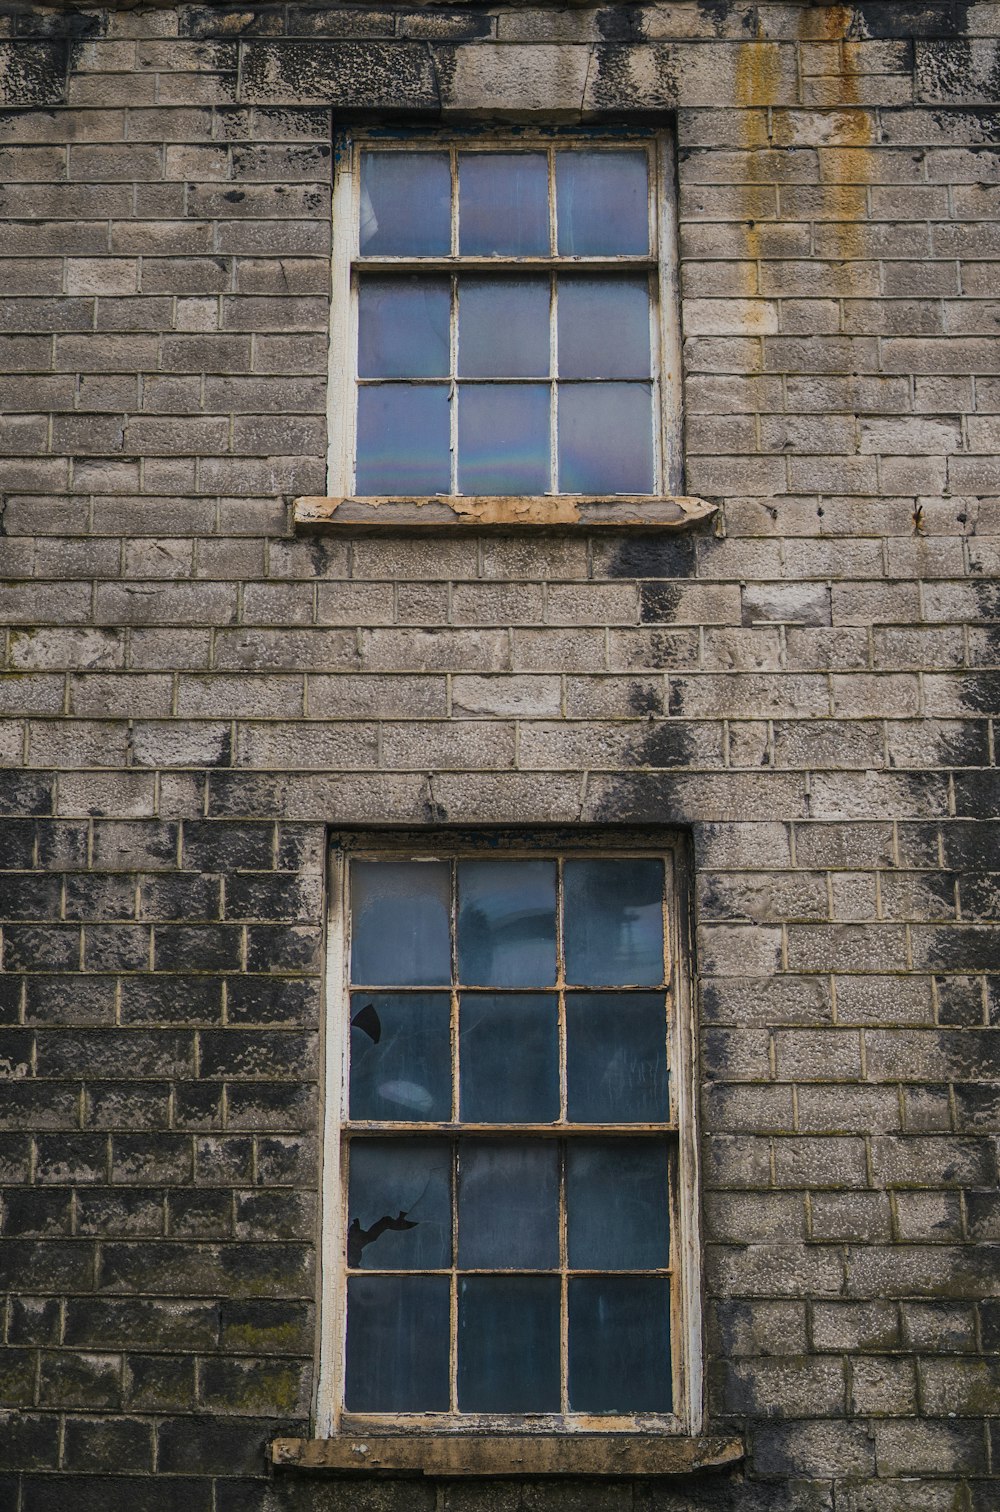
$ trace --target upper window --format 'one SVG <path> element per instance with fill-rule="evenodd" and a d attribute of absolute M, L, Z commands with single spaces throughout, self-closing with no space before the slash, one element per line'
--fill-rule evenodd
<path fill-rule="evenodd" d="M 658 495 L 674 484 L 673 398 L 662 393 L 674 338 L 668 267 L 664 267 L 664 139 L 660 136 L 571 138 L 552 132 L 544 139 L 369 137 L 343 143 L 335 201 L 335 275 L 334 392 L 331 419 L 331 491 L 364 496 Z"/>

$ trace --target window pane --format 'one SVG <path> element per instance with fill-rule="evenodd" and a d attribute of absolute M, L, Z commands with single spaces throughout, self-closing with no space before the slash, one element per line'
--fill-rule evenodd
<path fill-rule="evenodd" d="M 458 431 L 459 435 L 459 491 L 463 494 L 541 494 L 548 489 L 550 473 L 549 422 L 550 399 L 548 385 L 482 385 L 462 384 L 459 391 Z"/>
<path fill-rule="evenodd" d="M 650 373 L 650 312 L 649 285 L 647 277 L 574 277 L 560 278 L 558 289 L 558 369 L 561 377 L 604 379 L 649 377 Z"/>
<path fill-rule="evenodd" d="M 413 386 L 389 384 L 361 387 L 358 392 L 358 416 L 356 488 L 361 495 L 384 495 L 449 493 L 450 486 L 450 430 L 448 385 Z"/>
<path fill-rule="evenodd" d="M 537 377 L 549 374 L 549 313 L 550 287 L 547 277 L 504 278 L 468 277 L 459 280 L 458 371 L 461 376 Z"/>
<path fill-rule="evenodd" d="M 559 1117 L 558 1029 L 556 999 L 551 995 L 499 994 L 464 994 L 460 1006 L 460 1108 L 462 1120 L 485 1123 L 552 1122 Z"/>
<path fill-rule="evenodd" d="M 663 863 L 654 859 L 567 860 L 564 871 L 566 969 L 567 981 L 587 985 L 649 985 L 663 981 Z"/>
<path fill-rule="evenodd" d="M 560 1406 L 559 1278 L 493 1277 L 460 1277 L 459 1284 L 458 1399 L 459 1410 L 470 1412 L 555 1412 Z"/>
<path fill-rule="evenodd" d="M 566 493 L 650 493 L 654 485 L 654 465 L 652 419 L 652 387 L 645 383 L 559 384 L 559 489 Z"/>
<path fill-rule="evenodd" d="M 669 1326 L 669 1284 L 666 1279 L 609 1277 L 569 1279 L 569 1393 L 571 1410 L 598 1413 L 668 1412 L 672 1405 Z"/>
<path fill-rule="evenodd" d="M 451 1148 L 445 1140 L 409 1139 L 357 1139 L 351 1142 L 349 1160 L 349 1195 L 348 1266 L 370 1269 L 402 1270 L 447 1267 L 451 1261 Z"/>
<path fill-rule="evenodd" d="M 447 994 L 354 994 L 351 999 L 350 1090 L 350 1118 L 361 1120 L 424 1120 L 447 1121 L 451 1115 L 450 1000 Z"/>
<path fill-rule="evenodd" d="M 634 1270 L 666 1268 L 669 1261 L 668 1173 L 666 1144 L 661 1140 L 571 1140 L 567 1144 L 567 1207 L 569 1264 L 576 1269 Z"/>
<path fill-rule="evenodd" d="M 459 153 L 459 242 L 461 255 L 547 255 L 549 251 L 548 183 L 547 161 L 544 153 L 491 153 Z"/>
<path fill-rule="evenodd" d="M 433 153 L 364 151 L 361 157 L 360 249 L 363 256 L 446 255 L 450 254 L 450 212 L 451 178 L 448 153 Z"/>
<path fill-rule="evenodd" d="M 447 1277 L 354 1277 L 348 1280 L 347 1368 L 345 1405 L 349 1412 L 405 1412 L 447 1410 L 449 1406 L 449 1282 Z"/>
<path fill-rule="evenodd" d="M 391 278 L 387 279 L 362 279 L 359 286 L 359 376 L 363 378 L 388 377 L 447 377 L 450 370 L 450 292 L 448 280 L 437 278 Z"/>
<path fill-rule="evenodd" d="M 450 899 L 450 865 L 446 862 L 374 862 L 356 861 L 351 864 L 352 915 L 351 974 L 352 982 L 388 985 L 448 985 L 451 979 L 449 931 Z"/>
<path fill-rule="evenodd" d="M 458 978 L 465 984 L 501 987 L 546 986 L 556 984 L 556 864 L 552 861 L 459 861 L 458 866 Z"/>
<path fill-rule="evenodd" d="M 667 1067 L 665 998 L 660 994 L 569 994 L 566 998 L 568 1115 L 571 1121 L 601 1123 L 652 1122 L 666 1120 L 669 1115 L 669 1088 Z"/>
<path fill-rule="evenodd" d="M 460 1142 L 458 1184 L 459 1224 L 458 1265 L 464 1269 L 548 1269 L 559 1265 L 559 1188 L 557 1143 L 553 1141 L 468 1140 Z"/>
<path fill-rule="evenodd" d="M 640 150 L 561 150 L 556 155 L 558 250 L 561 255 L 642 255 L 649 251 L 646 153 Z"/>

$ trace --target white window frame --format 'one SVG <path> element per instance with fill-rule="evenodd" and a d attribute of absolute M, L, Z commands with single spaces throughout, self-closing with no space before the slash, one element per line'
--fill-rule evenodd
<path fill-rule="evenodd" d="M 328 497 L 354 498 L 357 400 L 358 306 L 358 269 L 453 272 L 503 268 L 620 270 L 630 268 L 656 271 L 656 296 L 651 313 L 655 424 L 655 488 L 645 499 L 672 498 L 682 493 L 682 434 L 681 345 L 678 296 L 674 136 L 664 127 L 647 131 L 533 129 L 514 132 L 411 131 L 394 134 L 356 129 L 337 133 L 334 146 L 333 240 L 328 399 Z M 406 152 L 452 149 L 511 152 L 543 149 L 554 144 L 593 148 L 641 146 L 650 153 L 650 255 L 643 257 L 472 258 L 458 256 L 453 235 L 453 255 L 446 257 L 360 257 L 360 152 L 371 141 L 386 150 Z M 575 497 L 551 491 L 540 497 L 552 499 Z M 586 497 L 615 498 L 614 493 Z"/>
<path fill-rule="evenodd" d="M 516 860 L 545 856 L 624 859 L 653 857 L 664 860 L 667 900 L 665 951 L 669 953 L 669 1043 L 672 1113 L 676 1128 L 672 1183 L 672 1265 L 671 1343 L 674 1409 L 671 1414 L 599 1415 L 368 1414 L 348 1414 L 343 1405 L 346 1371 L 347 1196 L 341 1166 L 342 1131 L 347 1115 L 350 1020 L 348 869 L 349 860 L 437 860 L 484 854 L 486 831 L 421 838 L 418 834 L 332 836 L 328 866 L 329 904 L 324 1049 L 321 1247 L 319 1259 L 319 1362 L 314 1403 L 315 1433 L 321 1439 L 369 1433 L 453 1435 L 484 1432 L 563 1434 L 595 1432 L 694 1436 L 704 1428 L 703 1319 L 697 1132 L 696 1031 L 687 923 L 686 866 L 681 837 L 665 835 L 659 843 L 646 836 L 601 835 L 585 840 L 564 834 L 506 835 L 499 846 L 491 839 L 488 852 Z"/>

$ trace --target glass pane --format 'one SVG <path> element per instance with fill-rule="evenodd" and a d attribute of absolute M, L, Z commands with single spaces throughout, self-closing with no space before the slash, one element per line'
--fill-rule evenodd
<path fill-rule="evenodd" d="M 558 250 L 561 255 L 641 255 L 649 252 L 646 153 L 640 150 L 563 150 L 556 153 Z"/>
<path fill-rule="evenodd" d="M 459 280 L 458 371 L 461 376 L 539 377 L 549 374 L 549 315 L 550 287 L 547 277 L 530 276 L 503 279 L 470 277 Z"/>
<path fill-rule="evenodd" d="M 569 1263 L 573 1269 L 630 1270 L 661 1269 L 669 1265 L 668 1167 L 666 1143 L 661 1140 L 615 1139 L 609 1140 L 570 1140 L 567 1147 L 567 1208 Z"/>
<path fill-rule="evenodd" d="M 460 1108 L 462 1120 L 484 1123 L 552 1122 L 559 1117 L 558 1027 L 556 999 L 548 995 L 513 994 L 504 996 L 485 994 L 464 994 L 460 1005 Z"/>
<path fill-rule="evenodd" d="M 650 376 L 650 308 L 649 285 L 647 277 L 574 277 L 560 278 L 558 289 L 558 369 L 561 377 L 586 378 L 643 378 Z"/>
<path fill-rule="evenodd" d="M 663 981 L 663 863 L 655 859 L 567 860 L 564 870 L 564 921 L 567 981 L 584 985 L 652 985 Z"/>
<path fill-rule="evenodd" d="M 447 377 L 450 370 L 450 291 L 448 279 L 426 278 L 361 279 L 359 287 L 359 376 L 363 378 L 388 377 Z"/>
<path fill-rule="evenodd" d="M 421 1120 L 448 1121 L 451 1116 L 450 1001 L 447 994 L 355 994 L 351 997 L 350 1075 L 350 1117 L 359 1120 Z"/>
<path fill-rule="evenodd" d="M 669 1283 L 666 1279 L 606 1277 L 569 1279 L 569 1397 L 572 1410 L 601 1413 L 669 1412 L 672 1404 L 669 1323 Z"/>
<path fill-rule="evenodd" d="M 412 387 L 396 383 L 361 387 L 358 392 L 358 415 L 356 489 L 360 495 L 390 495 L 448 493 L 450 488 L 450 438 L 448 385 Z"/>
<path fill-rule="evenodd" d="M 549 488 L 550 468 L 549 424 L 550 397 L 548 385 L 484 385 L 462 384 L 459 391 L 458 434 L 460 494 L 542 494 Z"/>
<path fill-rule="evenodd" d="M 459 1144 L 458 1204 L 459 1210 L 458 1265 L 464 1269 L 548 1269 L 559 1265 L 559 1189 L 557 1141 L 550 1139 L 542 1141 L 468 1140 Z"/>
<path fill-rule="evenodd" d="M 429 153 L 363 151 L 361 158 L 360 248 L 362 256 L 445 255 L 450 254 L 450 211 L 451 179 L 449 157 L 446 152 Z"/>
<path fill-rule="evenodd" d="M 558 404 L 559 414 L 559 487 L 561 492 L 594 494 L 607 493 L 651 493 L 654 486 L 654 465 L 651 385 L 642 383 L 559 384 Z"/>
<path fill-rule="evenodd" d="M 369 1269 L 403 1270 L 444 1268 L 451 1263 L 451 1148 L 446 1140 L 408 1139 L 357 1139 L 351 1142 L 349 1157 L 349 1191 L 348 1266 Z"/>
<path fill-rule="evenodd" d="M 556 984 L 556 866 L 554 861 L 459 861 L 458 866 L 458 978 L 465 984 L 501 987 L 546 986 Z"/>
<path fill-rule="evenodd" d="M 473 1412 L 529 1413 L 558 1411 L 560 1405 L 559 1278 L 533 1277 L 460 1277 L 459 1282 L 458 1365 L 458 1403 L 460 1411 Z"/>
<path fill-rule="evenodd" d="M 349 1412 L 372 1413 L 448 1410 L 449 1404 L 449 1282 L 447 1277 L 381 1277 L 353 1276 L 348 1281 L 348 1304 L 346 1382 L 345 1406 Z"/>
<path fill-rule="evenodd" d="M 547 159 L 544 153 L 459 153 L 459 242 L 461 255 L 547 255 L 549 250 L 548 183 Z"/>
<path fill-rule="evenodd" d="M 575 1122 L 610 1123 L 655 1122 L 669 1118 L 669 1088 L 667 1067 L 665 998 L 661 995 L 637 994 L 569 994 L 566 1001 L 568 1117 Z"/>
<path fill-rule="evenodd" d="M 351 863 L 352 938 L 351 943 L 351 982 L 390 985 L 448 985 L 451 979 L 449 931 L 450 899 L 450 865 L 446 862 L 378 862 L 356 861 Z"/>

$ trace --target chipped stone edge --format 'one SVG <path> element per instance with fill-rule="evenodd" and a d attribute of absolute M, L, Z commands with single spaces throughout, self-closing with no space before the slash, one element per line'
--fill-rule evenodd
<path fill-rule="evenodd" d="M 292 500 L 292 522 L 297 530 L 364 529 L 524 528 L 529 529 L 577 528 L 590 529 L 595 527 L 684 530 L 714 516 L 719 504 L 694 496 L 613 496 L 605 498 L 570 495 L 530 496 L 436 496 L 412 498 L 303 496 Z"/>

